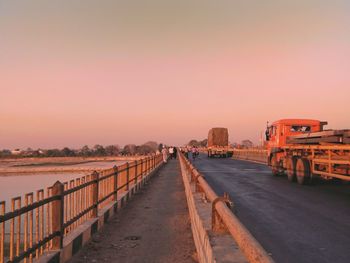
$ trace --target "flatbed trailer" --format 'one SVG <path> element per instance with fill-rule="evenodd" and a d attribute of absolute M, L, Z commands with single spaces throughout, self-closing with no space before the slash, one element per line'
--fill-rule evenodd
<path fill-rule="evenodd" d="M 314 132 L 298 135 L 287 137 L 286 143 L 289 144 L 343 144 L 350 144 L 350 130 L 325 130 L 327 131 Z"/>
<path fill-rule="evenodd" d="M 309 184 L 314 177 L 319 176 L 327 180 L 338 178 L 345 181 L 350 181 L 350 130 L 323 130 L 323 126 L 328 123 L 315 120 L 295 119 L 285 119 L 274 122 L 268 129 L 266 133 L 268 144 L 268 164 L 271 166 L 273 175 L 277 176 L 286 173 L 289 181 L 296 181 L 300 184 Z"/>
<path fill-rule="evenodd" d="M 347 181 L 350 181 L 350 145 L 295 145 L 289 146 L 282 147 L 284 155 L 282 167 L 286 170 L 289 180 L 294 182 L 295 178 L 301 184 L 306 184 L 310 182 L 314 176 L 319 176 L 325 179 L 331 179 L 336 178 Z"/>

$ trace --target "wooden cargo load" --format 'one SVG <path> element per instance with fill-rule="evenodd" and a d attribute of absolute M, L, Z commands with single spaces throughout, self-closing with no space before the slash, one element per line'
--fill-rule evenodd
<path fill-rule="evenodd" d="M 226 128 L 213 128 L 209 130 L 208 137 L 208 147 L 217 146 L 228 146 L 228 129 Z"/>
<path fill-rule="evenodd" d="M 314 132 L 298 135 L 287 137 L 287 144 L 325 144 L 329 143 L 340 144 L 350 144 L 350 130 L 325 130 L 327 131 Z"/>

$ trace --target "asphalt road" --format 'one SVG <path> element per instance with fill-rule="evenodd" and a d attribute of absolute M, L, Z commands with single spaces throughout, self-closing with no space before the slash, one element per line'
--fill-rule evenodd
<path fill-rule="evenodd" d="M 272 254 L 273 259 L 277 262 L 318 263 L 325 262 L 340 263 L 350 262 L 350 184 L 319 181 L 309 186 L 301 186 L 295 183 L 291 183 L 284 177 L 272 177 L 270 169 L 266 165 L 245 161 L 226 159 L 211 159 L 202 154 L 194 163 L 200 172 L 205 175 L 206 179 L 217 194 L 221 195 L 225 192 L 229 193 L 235 205 L 235 213 L 249 230 L 268 252 Z"/>

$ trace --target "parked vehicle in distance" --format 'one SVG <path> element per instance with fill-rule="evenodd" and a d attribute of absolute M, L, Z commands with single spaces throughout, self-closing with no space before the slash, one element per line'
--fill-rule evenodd
<path fill-rule="evenodd" d="M 228 129 L 226 128 L 213 128 L 209 130 L 208 137 L 207 148 L 208 156 L 209 158 L 216 157 L 228 157 L 232 156 L 233 152 L 233 151 L 229 146 L 229 142 L 228 137 L 229 139 Z"/>
<path fill-rule="evenodd" d="M 289 181 L 296 181 L 300 184 L 309 184 L 314 176 L 319 176 L 325 179 L 332 179 L 337 178 L 343 180 L 350 181 L 350 130 L 324 130 L 324 126 L 328 123 L 317 120 L 299 119 L 283 119 L 275 122 L 270 126 L 267 127 L 266 133 L 266 137 L 268 153 L 268 163 L 272 168 L 273 175 L 277 176 L 286 172 Z"/>

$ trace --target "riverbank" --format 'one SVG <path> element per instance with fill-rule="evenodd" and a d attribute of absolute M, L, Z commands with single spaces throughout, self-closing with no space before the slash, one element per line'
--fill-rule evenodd
<path fill-rule="evenodd" d="M 142 156 L 113 156 L 106 157 L 58 157 L 36 158 L 5 159 L 0 159 L 0 176 L 13 176 L 14 174 L 41 173 L 53 172 L 54 173 L 72 173 L 89 172 L 102 170 L 107 168 L 111 168 L 116 165 L 129 161 L 133 161 L 142 158 Z"/>

